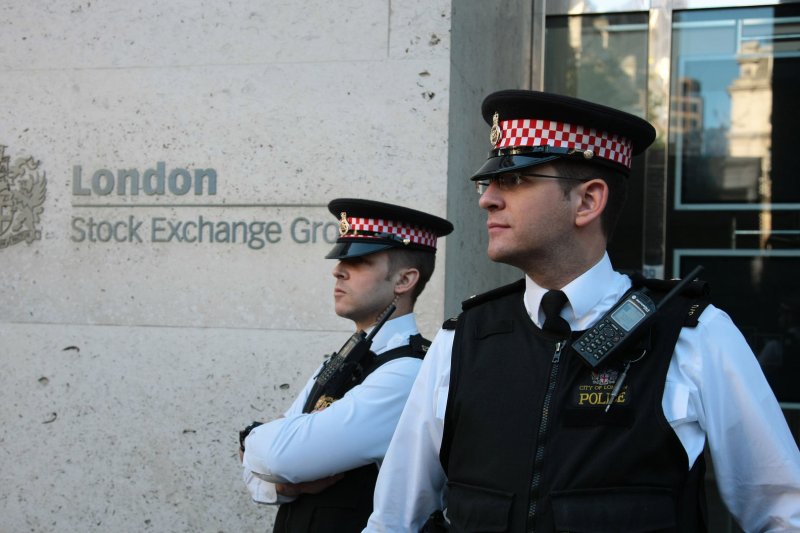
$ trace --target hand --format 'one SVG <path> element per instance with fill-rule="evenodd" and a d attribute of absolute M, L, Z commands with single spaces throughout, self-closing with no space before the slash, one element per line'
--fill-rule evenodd
<path fill-rule="evenodd" d="M 239 455 L 240 463 L 244 462 L 243 461 L 244 450 L 242 450 L 243 443 L 241 441 L 243 432 L 240 432 L 240 440 Z M 282 415 L 277 418 L 284 418 L 285 415 Z M 249 430 L 248 432 L 246 428 L 245 432 L 246 430 L 249 436 Z M 253 425 L 257 424 L 254 421 Z M 251 428 L 254 429 L 256 428 Z"/>
<path fill-rule="evenodd" d="M 276 484 L 276 490 L 278 494 L 289 497 L 296 497 L 302 494 L 316 494 L 328 488 L 343 478 L 345 474 L 336 474 L 336 475 L 313 481 L 297 483 L 292 483 Z"/>

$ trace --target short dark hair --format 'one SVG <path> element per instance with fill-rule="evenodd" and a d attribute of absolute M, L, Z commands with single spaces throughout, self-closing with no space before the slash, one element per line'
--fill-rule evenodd
<path fill-rule="evenodd" d="M 553 164 L 561 176 L 572 179 L 560 180 L 563 193 L 566 197 L 578 183 L 574 179 L 584 181 L 591 179 L 602 179 L 608 186 L 609 192 L 607 204 L 601 216 L 601 228 L 608 242 L 610 241 L 626 200 L 628 187 L 627 178 L 623 173 L 609 166 L 573 160 L 558 160 Z"/>
<path fill-rule="evenodd" d="M 387 278 L 402 268 L 413 268 L 419 271 L 419 279 L 411 292 L 412 302 L 416 302 L 417 298 L 422 292 L 434 272 L 435 264 L 435 254 L 430 252 L 418 250 L 412 250 L 393 248 L 388 251 L 388 273 Z"/>

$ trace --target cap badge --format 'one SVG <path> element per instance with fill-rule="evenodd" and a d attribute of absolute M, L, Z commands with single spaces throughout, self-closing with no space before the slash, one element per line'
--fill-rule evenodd
<path fill-rule="evenodd" d="M 342 237 L 346 235 L 350 229 L 350 225 L 347 220 L 346 212 L 341 212 L 341 218 L 339 224 L 339 232 Z"/>
<path fill-rule="evenodd" d="M 493 116 L 493 123 L 490 132 L 490 142 L 494 147 L 498 144 L 502 137 L 502 131 L 499 126 L 499 115 L 496 111 Z"/>

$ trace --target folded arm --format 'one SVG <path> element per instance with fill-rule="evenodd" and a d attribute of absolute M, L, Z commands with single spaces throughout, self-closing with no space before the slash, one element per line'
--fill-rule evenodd
<path fill-rule="evenodd" d="M 262 425 L 252 431 L 245 441 L 244 468 L 252 472 L 282 479 L 289 483 L 302 483 L 324 479 L 364 465 L 382 460 L 420 364 L 419 359 L 403 358 L 385 364 L 368 377 L 363 383 L 355 387 L 342 398 L 323 411 L 307 414 L 295 412 L 290 408 L 285 417 Z"/>

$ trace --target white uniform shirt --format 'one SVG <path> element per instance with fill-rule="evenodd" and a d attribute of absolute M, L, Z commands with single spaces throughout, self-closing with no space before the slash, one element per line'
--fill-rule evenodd
<path fill-rule="evenodd" d="M 800 454 L 780 408 L 743 336 L 724 312 L 709 305 L 702 314 L 697 328 L 682 328 L 668 371 L 662 405 L 665 415 L 685 448 L 691 467 L 702 452 L 707 438 L 722 499 L 745 531 L 800 531 Z M 439 458 L 450 374 L 450 362 L 454 332 L 443 330 L 437 334 L 420 370 L 381 469 L 375 494 L 375 508 L 365 532 L 417 532 L 433 510 L 446 508 L 446 479 Z M 584 330 L 593 325 L 630 288 L 630 278 L 613 271 L 607 254 L 598 264 L 562 289 L 570 300 L 561 313 L 574 331 Z M 545 319 L 538 305 L 546 291 L 527 277 L 524 304 L 533 322 L 540 327 Z"/>
<path fill-rule="evenodd" d="M 314 382 L 315 372 L 283 417 L 255 428 L 246 439 L 243 463 L 243 478 L 254 501 L 261 503 L 283 503 L 292 499 L 277 496 L 274 484 L 266 481 L 265 477 L 281 478 L 291 483 L 311 481 L 331 476 L 371 463 L 380 464 L 384 456 L 410 390 L 421 364 L 419 358 L 403 357 L 384 364 L 368 376 L 365 380 L 323 411 L 311 414 L 301 413 Z M 372 351 L 379 354 L 408 343 L 409 337 L 418 333 L 414 313 L 388 320 L 373 339 Z"/>

